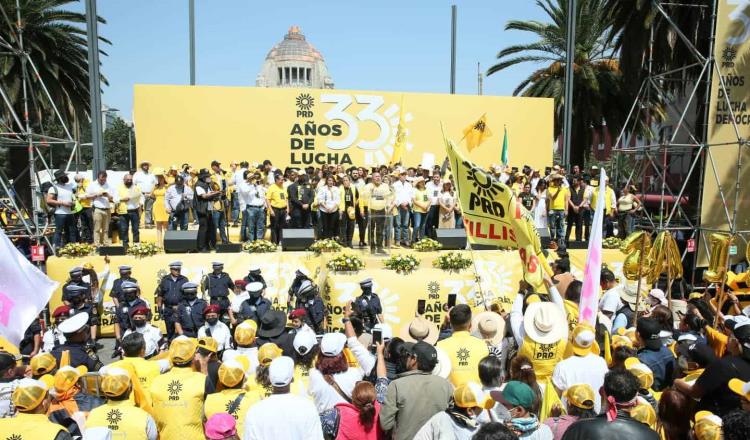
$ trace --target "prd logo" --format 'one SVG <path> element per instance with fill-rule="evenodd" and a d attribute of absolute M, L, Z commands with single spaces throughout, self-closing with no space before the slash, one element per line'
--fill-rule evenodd
<path fill-rule="evenodd" d="M 311 111 L 315 104 L 315 100 L 310 94 L 306 93 L 302 93 L 296 97 L 296 105 L 298 109 L 297 117 L 313 117 L 313 112 Z"/>
<path fill-rule="evenodd" d="M 171 401 L 175 401 L 180 399 L 179 395 L 183 388 L 181 383 L 177 380 L 173 380 L 168 384 L 167 391 L 170 394 L 169 399 Z"/>

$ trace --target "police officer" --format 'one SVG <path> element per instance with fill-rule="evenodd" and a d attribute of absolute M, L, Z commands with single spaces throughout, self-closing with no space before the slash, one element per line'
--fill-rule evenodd
<path fill-rule="evenodd" d="M 234 283 L 229 275 L 223 271 L 224 264 L 220 262 L 212 262 L 213 272 L 208 274 L 203 278 L 201 288 L 203 293 L 208 292 L 210 304 L 215 304 L 220 306 L 220 316 L 225 313 L 229 307 L 230 303 L 228 296 L 230 292 L 234 290 Z"/>
<path fill-rule="evenodd" d="M 65 293 L 68 286 L 77 286 L 85 288 L 85 292 L 84 300 L 90 299 L 91 295 L 91 285 L 83 280 L 83 267 L 73 267 L 69 272 L 69 279 L 63 286 L 63 302 L 68 305 L 72 305 L 68 297 L 67 298 Z"/>
<path fill-rule="evenodd" d="M 197 297 L 198 286 L 196 283 L 188 282 L 182 285 L 182 298 L 177 307 L 177 320 L 175 324 L 175 330 L 177 334 L 192 337 L 197 337 L 198 329 L 205 323 L 203 312 L 208 305 L 205 300 Z"/>
<path fill-rule="evenodd" d="M 246 283 L 258 282 L 262 283 L 264 290 L 267 286 L 267 284 L 262 276 L 260 266 L 255 265 L 250 267 L 248 275 L 243 278 Z"/>
<path fill-rule="evenodd" d="M 135 327 L 131 320 L 130 311 L 135 308 L 141 306 L 148 308 L 148 304 L 144 300 L 140 298 L 140 293 L 139 286 L 135 283 L 129 281 L 125 281 L 121 284 L 122 294 L 121 301 L 115 312 L 115 320 L 114 325 L 117 347 L 119 347 L 123 333 L 127 330 L 131 330 Z"/>
<path fill-rule="evenodd" d="M 295 277 L 288 291 L 288 297 L 290 302 L 297 298 L 297 294 L 301 283 L 305 280 L 313 281 L 312 280 L 309 275 L 309 271 L 303 267 L 299 267 L 295 272 Z"/>
<path fill-rule="evenodd" d="M 90 337 L 89 344 L 96 347 L 96 330 L 100 320 L 99 312 L 96 306 L 86 299 L 90 292 L 88 287 L 75 284 L 68 284 L 63 290 L 63 298 L 69 302 L 71 310 L 70 311 L 71 316 L 82 313 L 86 313 L 89 319 Z"/>
<path fill-rule="evenodd" d="M 382 307 L 379 297 L 372 290 L 372 279 L 368 278 L 360 282 L 360 286 L 362 291 L 361 295 L 356 298 L 353 303 L 353 309 L 361 318 L 366 331 L 370 332 L 376 323 L 383 322 Z"/>
<path fill-rule="evenodd" d="M 181 274 L 182 263 L 178 260 L 169 264 L 170 273 L 162 277 L 155 293 L 158 310 L 161 317 L 164 320 L 167 332 L 167 338 L 171 341 L 176 335 L 175 328 L 175 324 L 177 320 L 176 310 L 181 298 L 181 289 L 184 284 L 188 282 L 187 278 Z"/>
<path fill-rule="evenodd" d="M 126 281 L 137 284 L 139 282 L 130 275 L 132 270 L 131 266 L 123 265 L 119 267 L 119 271 L 120 277 L 114 280 L 112 286 L 110 293 L 110 297 L 113 301 L 116 307 L 119 307 L 120 303 L 122 300 L 122 283 Z"/>
<path fill-rule="evenodd" d="M 248 293 L 248 299 L 242 302 L 240 306 L 238 323 L 247 320 L 252 320 L 259 324 L 261 319 L 266 312 L 271 309 L 271 302 L 262 296 L 265 289 L 264 285 L 259 282 L 251 282 L 246 286 L 246 290 Z"/>
<path fill-rule="evenodd" d="M 302 316 L 302 320 L 317 334 L 324 334 L 324 328 L 325 308 L 323 299 L 319 294 L 318 288 L 308 279 L 301 281 L 296 294 L 296 298 L 295 309 L 303 309 L 306 313 Z"/>
<path fill-rule="evenodd" d="M 58 327 L 63 322 L 70 316 L 71 308 L 65 304 L 56 308 L 53 312 L 53 319 L 54 325 L 50 326 L 44 333 L 42 339 L 42 352 L 51 352 L 52 349 L 66 342 L 65 337 Z"/>
<path fill-rule="evenodd" d="M 68 351 L 70 361 L 69 365 L 74 368 L 82 365 L 86 366 L 89 371 L 98 371 L 103 365 L 93 347 L 89 342 L 90 335 L 89 328 L 90 316 L 85 311 L 77 313 L 59 324 L 58 328 L 64 335 L 66 342 L 52 349 L 51 353 L 55 358 L 59 366 L 63 352 Z"/>
<path fill-rule="evenodd" d="M 138 305 L 130 309 L 130 321 L 134 328 L 124 331 L 123 338 L 132 333 L 139 333 L 143 336 L 145 349 L 144 358 L 148 359 L 159 353 L 160 349 L 167 349 L 167 341 L 163 336 L 160 329 L 150 323 L 151 315 L 150 309 L 144 305 Z"/>

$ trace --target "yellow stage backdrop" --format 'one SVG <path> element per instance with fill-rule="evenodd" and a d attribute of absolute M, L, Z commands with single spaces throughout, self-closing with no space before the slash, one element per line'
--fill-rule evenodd
<path fill-rule="evenodd" d="M 503 125 L 507 126 L 510 140 L 510 159 L 514 165 L 541 168 L 552 163 L 553 123 L 553 100 L 545 98 L 529 98 L 363 91 L 279 88 L 135 85 L 134 114 L 138 161 L 147 160 L 162 167 L 187 162 L 197 167 L 207 167 L 211 160 L 221 160 L 227 169 L 230 160 L 258 162 L 268 158 L 278 167 L 335 164 L 370 166 L 389 163 L 393 152 L 400 111 L 403 104 L 407 140 L 403 164 L 441 164 L 445 156 L 439 123 L 443 122 L 450 137 L 458 139 L 466 126 L 486 114 L 489 128 L 495 134 L 470 154 L 471 160 L 484 167 L 500 162 Z"/>
<path fill-rule="evenodd" d="M 727 231 L 734 212 L 736 185 L 740 183 L 737 208 L 736 231 L 750 231 L 750 155 L 750 149 L 744 144 L 741 148 L 737 143 L 737 138 L 750 139 L 750 113 L 748 109 L 750 98 L 749 56 L 750 52 L 750 3 L 726 0 L 719 0 L 714 51 L 720 75 L 713 69 L 709 118 L 709 144 L 729 144 L 710 147 L 711 155 L 706 157 L 701 218 L 702 227 Z M 706 247 L 709 232 L 705 231 L 701 239 L 702 243 L 699 249 L 699 265 L 707 266 Z M 746 242 L 741 238 L 734 242 L 738 247 L 737 255 L 730 257 L 734 264 L 744 259 Z M 739 133 L 735 129 L 732 123 L 734 117 Z M 738 161 L 743 164 L 738 175 Z M 722 78 L 727 92 L 721 89 Z M 720 189 L 724 196 L 725 204 L 720 196 Z"/>
<path fill-rule="evenodd" d="M 474 251 L 473 255 L 476 271 L 472 268 L 456 273 L 433 268 L 432 263 L 438 253 L 414 253 L 420 260 L 420 268 L 414 273 L 403 275 L 384 268 L 382 257 L 364 256 L 366 268 L 356 273 L 328 272 L 324 265 L 331 255 L 318 256 L 303 252 L 279 252 L 268 254 L 164 254 L 138 259 L 127 256 L 112 256 L 107 267 L 102 256 L 75 259 L 52 257 L 47 261 L 47 275 L 63 284 L 71 268 L 90 262 L 94 265 L 105 291 L 102 334 L 113 335 L 112 313 L 108 310 L 112 305 L 108 295 L 120 264 L 132 265 L 133 276 L 138 280 L 143 298 L 153 306 L 155 323 L 161 325 L 153 295 L 160 278 L 167 274 L 168 263 L 177 260 L 183 261 L 183 274 L 194 282 L 198 282 L 211 268 L 211 261 L 224 261 L 226 271 L 235 279 L 244 277 L 251 265 L 259 264 L 268 286 L 266 294 L 276 308 L 285 310 L 288 290 L 298 267 L 305 266 L 316 278 L 329 311 L 327 327 L 334 329 L 340 328 L 343 309 L 347 302 L 359 295 L 359 281 L 369 277 L 373 278 L 375 292 L 381 296 L 386 321 L 397 331 L 414 316 L 418 299 L 427 299 L 427 318 L 440 323 L 443 317 L 442 309 L 449 293 L 458 293 L 458 302 L 468 304 L 477 309 L 484 309 L 482 298 L 489 304 L 497 302 L 508 312 L 516 293 L 522 274 L 517 251 Z M 586 250 L 569 250 L 572 272 L 578 279 L 582 279 Z M 617 250 L 604 250 L 604 260 L 620 276 L 624 255 Z M 55 292 L 50 303 L 52 309 L 61 304 L 61 288 Z M 399 249 L 393 253 L 407 252 Z"/>

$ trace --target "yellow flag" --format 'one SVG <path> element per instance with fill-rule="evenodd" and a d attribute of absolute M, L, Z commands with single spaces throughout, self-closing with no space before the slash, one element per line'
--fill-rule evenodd
<path fill-rule="evenodd" d="M 480 145 L 486 139 L 491 137 L 492 133 L 487 125 L 486 114 L 480 117 L 477 121 L 466 127 L 463 131 L 464 138 L 466 141 L 467 148 L 469 152 Z"/>
<path fill-rule="evenodd" d="M 524 279 L 538 291 L 542 291 L 543 287 L 542 270 L 550 272 L 542 251 L 540 240 L 533 221 L 533 217 L 522 205 L 510 188 L 492 177 L 490 173 L 469 161 L 457 150 L 453 141 L 445 139 L 446 148 L 458 195 L 468 239 L 471 244 L 480 244 L 513 249 L 518 249 L 524 272 Z"/>
<path fill-rule="evenodd" d="M 402 162 L 403 157 L 406 150 L 406 131 L 404 115 L 404 110 L 403 97 L 401 102 L 399 118 L 396 135 L 392 157 L 390 162 L 392 166 L 393 165 Z"/>

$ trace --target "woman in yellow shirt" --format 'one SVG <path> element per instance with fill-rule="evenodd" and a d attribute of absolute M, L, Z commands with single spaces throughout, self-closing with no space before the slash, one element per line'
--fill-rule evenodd
<path fill-rule="evenodd" d="M 153 216 L 156 227 L 157 243 L 159 246 L 163 247 L 163 237 L 167 228 L 169 216 L 166 211 L 165 198 L 167 187 L 166 177 L 163 168 L 157 168 L 154 172 L 157 178 L 157 183 L 152 192 L 155 199 L 153 206 Z"/>
<path fill-rule="evenodd" d="M 420 177 L 414 182 L 415 186 L 413 192 L 413 229 L 411 242 L 415 243 L 424 237 L 425 233 L 426 216 L 430 206 L 430 200 L 425 187 L 425 182 L 424 178 Z"/>

